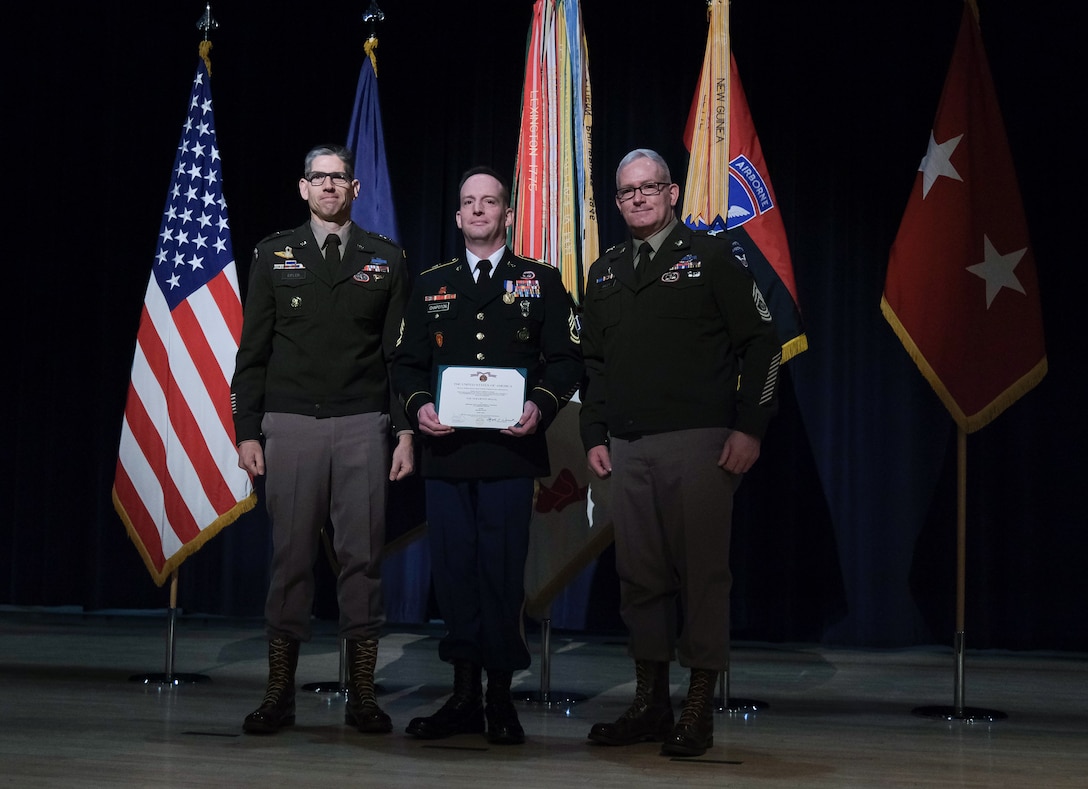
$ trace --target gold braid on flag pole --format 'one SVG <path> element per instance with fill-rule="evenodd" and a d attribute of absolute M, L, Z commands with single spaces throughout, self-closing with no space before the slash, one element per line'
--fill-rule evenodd
<path fill-rule="evenodd" d="M 377 49 L 379 42 L 377 37 L 373 34 L 371 34 L 364 43 L 364 51 L 366 56 L 370 59 L 375 76 L 377 78 L 377 66 L 375 49 Z"/>
<path fill-rule="evenodd" d="M 212 43 L 206 39 L 200 42 L 198 49 L 199 56 L 203 61 L 210 77 L 212 72 L 209 55 L 212 47 Z"/>

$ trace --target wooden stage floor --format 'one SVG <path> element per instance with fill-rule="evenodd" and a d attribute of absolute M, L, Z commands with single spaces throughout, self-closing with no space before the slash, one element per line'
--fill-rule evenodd
<path fill-rule="evenodd" d="M 528 741 L 522 746 L 490 746 L 481 735 L 421 743 L 402 732 L 411 717 L 432 712 L 447 695 L 452 671 L 436 658 L 439 627 L 391 628 L 379 652 L 379 701 L 395 722 L 390 735 L 361 735 L 343 724 L 343 696 L 335 692 L 299 691 L 297 725 L 267 738 L 243 735 L 240 721 L 261 701 L 266 675 L 266 647 L 260 622 L 184 616 L 177 619 L 174 671 L 189 681 L 174 685 L 139 680 L 166 670 L 167 615 L 0 609 L 0 785 L 18 787 L 334 787 L 565 787 L 1042 787 L 1088 787 L 1088 655 L 1060 653 L 967 652 L 964 688 L 966 706 L 1005 713 L 1003 721 L 947 720 L 913 714 L 918 706 L 952 706 L 955 664 L 949 647 L 901 650 L 840 650 L 808 645 L 734 644 L 729 695 L 766 703 L 759 711 L 720 711 L 715 720 L 715 746 L 698 760 L 662 757 L 655 743 L 613 749 L 589 744 L 585 737 L 594 721 L 614 719 L 627 707 L 633 692 L 633 668 L 621 639 L 552 634 L 548 702 L 540 704 L 540 633 L 529 633 L 535 663 L 513 683 Z M 314 640 L 302 647 L 298 684 L 339 683 L 340 647 L 331 624 L 318 623 Z M 673 664 L 674 703 L 686 690 L 686 674 Z"/>

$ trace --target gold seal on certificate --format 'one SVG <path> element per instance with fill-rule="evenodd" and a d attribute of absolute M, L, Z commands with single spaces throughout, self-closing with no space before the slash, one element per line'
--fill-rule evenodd
<path fill-rule="evenodd" d="M 526 388 L 526 370 L 522 368 L 489 368 L 446 365 L 439 368 L 436 404 L 439 420 L 444 424 L 453 427 L 492 429 L 503 429 L 518 423 L 524 407 Z"/>

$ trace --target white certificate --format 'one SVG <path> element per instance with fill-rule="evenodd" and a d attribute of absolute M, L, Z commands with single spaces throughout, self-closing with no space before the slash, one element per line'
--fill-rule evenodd
<path fill-rule="evenodd" d="M 490 368 L 446 365 L 439 368 L 436 407 L 439 419 L 443 424 L 454 427 L 493 429 L 503 429 L 518 423 L 523 412 L 526 388 L 526 370 L 522 368 Z"/>

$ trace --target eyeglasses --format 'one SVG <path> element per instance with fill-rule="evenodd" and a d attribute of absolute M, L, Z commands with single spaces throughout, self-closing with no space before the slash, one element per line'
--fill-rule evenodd
<path fill-rule="evenodd" d="M 315 171 L 308 173 L 303 177 L 312 185 L 316 187 L 322 186 L 327 178 L 331 178 L 333 186 L 342 187 L 348 186 L 352 180 L 351 175 L 344 172 L 328 173 Z"/>
<path fill-rule="evenodd" d="M 616 195 L 619 201 L 624 202 L 633 198 L 636 191 L 640 192 L 643 196 L 656 196 L 666 189 L 671 184 L 663 182 L 649 182 L 636 187 L 624 187 L 617 190 Z"/>

